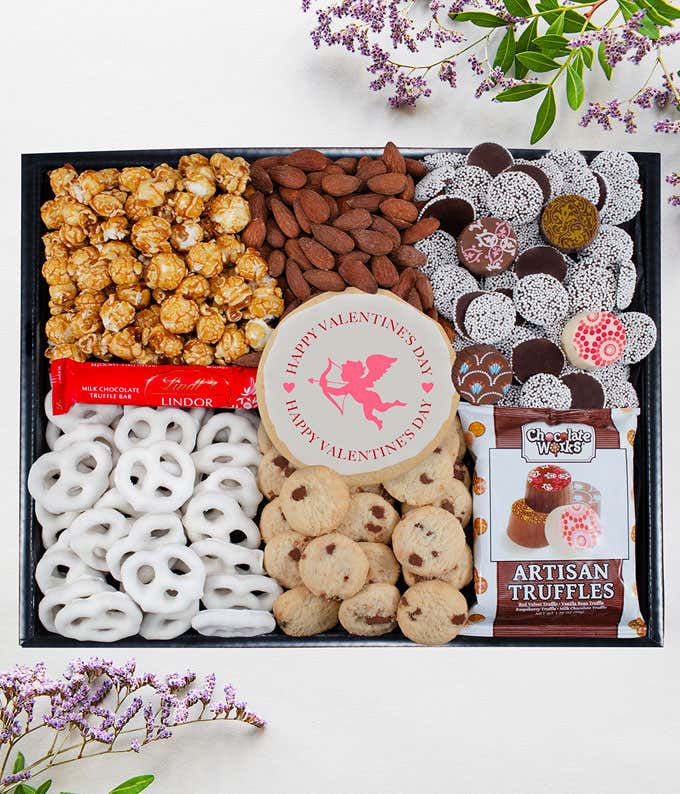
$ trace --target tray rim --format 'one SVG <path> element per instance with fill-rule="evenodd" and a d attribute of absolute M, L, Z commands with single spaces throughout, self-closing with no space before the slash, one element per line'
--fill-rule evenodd
<path fill-rule="evenodd" d="M 77 169 L 163 162 L 193 151 L 211 154 L 218 152 L 251 160 L 270 154 L 284 154 L 296 148 L 268 146 L 164 149 L 145 149 L 23 153 L 21 159 L 21 287 L 20 463 L 19 472 L 20 506 L 19 644 L 23 647 L 102 648 L 204 647 L 208 648 L 293 647 L 419 647 L 397 634 L 374 638 L 328 635 L 305 638 L 293 638 L 278 634 L 236 639 L 210 638 L 191 633 L 170 641 L 148 641 L 138 636 L 112 643 L 80 642 L 38 631 L 34 606 L 37 589 L 33 576 L 35 551 L 31 536 L 33 503 L 26 486 L 35 440 L 32 408 L 37 395 L 41 351 L 36 284 L 39 279 L 40 237 L 40 185 L 47 171 L 70 161 L 77 163 Z M 541 637 L 459 637 L 447 646 L 538 647 L 663 647 L 664 633 L 661 340 L 661 334 L 654 350 L 643 363 L 645 393 L 652 393 L 653 400 L 644 400 L 639 426 L 644 432 L 647 466 L 645 477 L 649 523 L 646 585 L 648 595 L 647 636 L 643 638 Z M 640 253 L 644 266 L 642 276 L 648 296 L 646 309 L 661 330 L 661 270 L 660 153 L 630 151 L 640 167 L 644 194 L 642 221 L 645 232 Z M 332 157 L 374 155 L 383 152 L 381 147 L 320 147 L 316 147 Z M 467 152 L 468 147 L 403 147 L 403 155 L 418 157 L 436 151 Z M 510 148 L 517 157 L 539 158 L 547 149 Z M 589 160 L 601 150 L 581 149 Z"/>

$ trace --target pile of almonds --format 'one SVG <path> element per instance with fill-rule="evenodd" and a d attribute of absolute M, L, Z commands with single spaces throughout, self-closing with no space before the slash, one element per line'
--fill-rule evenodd
<path fill-rule="evenodd" d="M 242 234 L 244 244 L 259 249 L 267 261 L 270 275 L 276 278 L 282 288 L 287 312 L 319 292 L 344 290 L 348 285 L 373 294 L 379 288 L 387 289 L 437 320 L 429 278 L 417 269 L 426 263 L 426 257 L 412 245 L 435 232 L 440 224 L 436 218 L 418 219 L 418 208 L 414 202 L 414 181 L 422 177 L 427 170 L 421 161 L 404 157 L 393 143 L 387 143 L 380 157 L 342 157 L 332 162 L 325 154 L 313 149 L 300 149 L 289 154 L 264 157 L 252 163 L 251 174 L 253 192 L 249 198 L 251 221 Z"/>

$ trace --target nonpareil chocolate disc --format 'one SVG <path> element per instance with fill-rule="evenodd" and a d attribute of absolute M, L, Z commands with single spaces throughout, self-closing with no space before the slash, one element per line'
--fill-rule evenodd
<path fill-rule="evenodd" d="M 602 409 L 605 405 L 605 392 L 603 387 L 599 380 L 592 376 L 586 373 L 573 373 L 562 376 L 561 380 L 568 387 L 571 392 L 572 398 L 572 408 L 579 409 Z"/>
<path fill-rule="evenodd" d="M 488 172 L 493 176 L 495 176 L 513 164 L 514 159 L 511 153 L 504 147 L 498 144 L 491 142 L 486 142 L 478 145 L 471 149 L 467 156 L 467 164 L 482 168 Z"/>
<path fill-rule="evenodd" d="M 543 273 L 551 276 L 561 282 L 564 281 L 567 271 L 567 263 L 561 252 L 551 246 L 539 245 L 527 249 L 520 254 L 515 265 L 515 272 L 519 278 L 538 273 Z"/>
<path fill-rule="evenodd" d="M 463 196 L 445 195 L 436 197 L 426 204 L 420 214 L 420 218 L 427 217 L 437 218 L 440 222 L 440 229 L 456 237 L 475 218 L 475 211 L 471 202 Z"/>
<path fill-rule="evenodd" d="M 537 338 L 521 342 L 512 349 L 512 368 L 515 377 L 521 384 L 534 375 L 541 373 L 546 373 L 559 376 L 565 364 L 565 357 L 559 346 L 547 339 Z"/>

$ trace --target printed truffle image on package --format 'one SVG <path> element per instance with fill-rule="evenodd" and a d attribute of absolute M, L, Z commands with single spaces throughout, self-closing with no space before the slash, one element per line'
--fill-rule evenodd
<path fill-rule="evenodd" d="M 615 637 L 640 636 L 641 622 L 635 580 L 635 511 L 633 493 L 633 446 L 637 417 L 637 409 L 577 411 L 501 408 L 460 404 L 459 412 L 476 465 L 474 480 L 474 556 L 477 602 L 464 632 L 479 636 L 580 636 Z"/>

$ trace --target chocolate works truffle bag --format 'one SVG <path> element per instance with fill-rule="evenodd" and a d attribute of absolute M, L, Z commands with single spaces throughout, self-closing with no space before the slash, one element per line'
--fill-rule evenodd
<path fill-rule="evenodd" d="M 576 410 L 524 409 L 460 404 L 459 413 L 475 463 L 473 483 L 474 579 L 477 602 L 462 633 L 477 636 L 643 637 L 647 629 L 639 611 L 635 573 L 635 510 L 633 486 L 633 451 L 638 409 Z"/>

